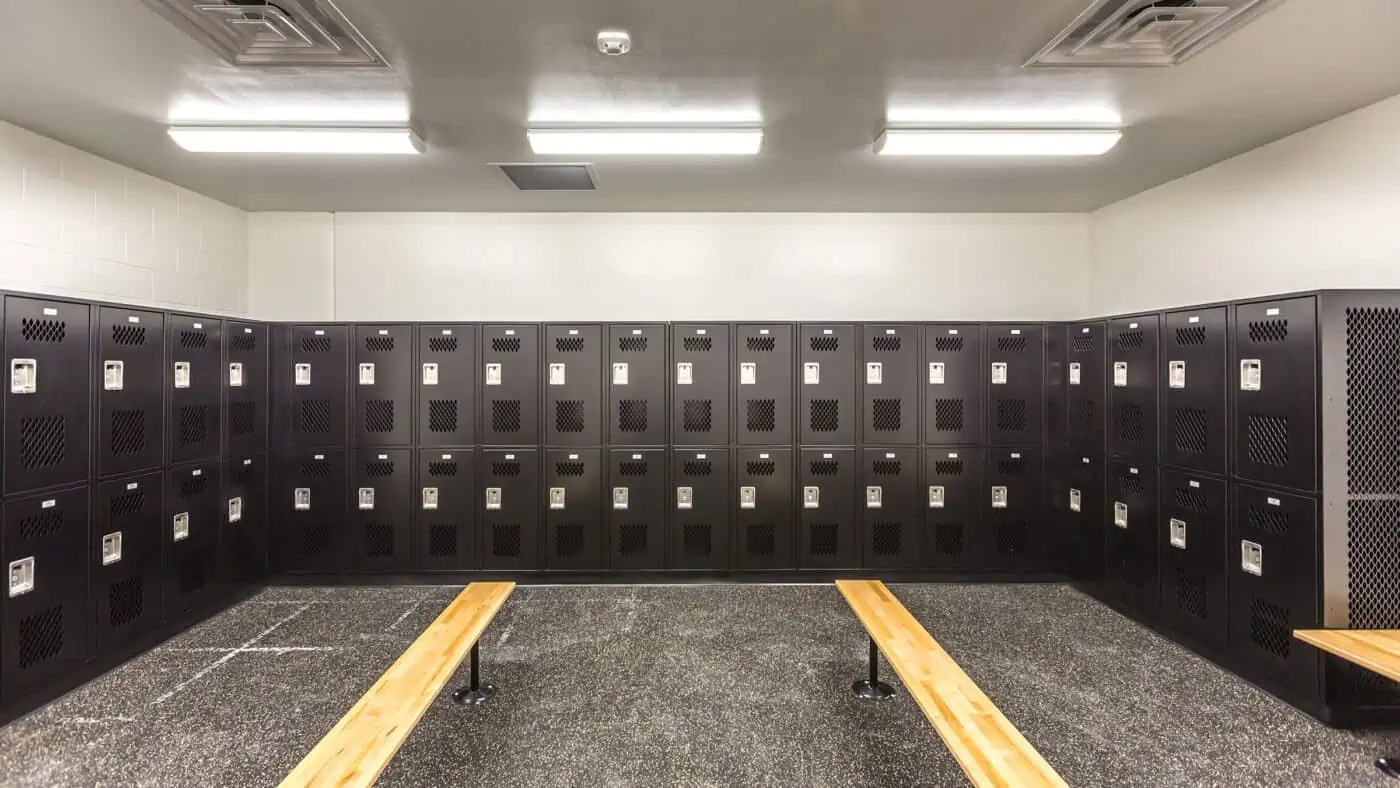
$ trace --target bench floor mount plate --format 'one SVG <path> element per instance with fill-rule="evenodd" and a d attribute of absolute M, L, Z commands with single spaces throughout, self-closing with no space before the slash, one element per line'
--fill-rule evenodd
<path fill-rule="evenodd" d="M 870 642 L 869 667 L 869 675 L 868 679 L 856 681 L 852 687 L 854 694 L 861 699 L 870 700 L 889 700 L 895 693 L 893 688 L 879 680 L 878 671 L 879 652 L 875 640 L 871 637 Z"/>
<path fill-rule="evenodd" d="M 496 687 L 489 683 L 484 683 L 480 681 L 479 654 L 479 642 L 472 646 L 470 653 L 470 681 L 469 685 L 455 691 L 452 695 L 452 700 L 459 705 L 466 706 L 474 706 L 482 704 L 496 693 Z"/>

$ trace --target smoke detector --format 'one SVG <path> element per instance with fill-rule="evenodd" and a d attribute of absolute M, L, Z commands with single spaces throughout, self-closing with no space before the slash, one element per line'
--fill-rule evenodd
<path fill-rule="evenodd" d="M 596 39 L 598 51 L 604 55 L 613 56 L 627 55 L 631 48 L 631 41 L 630 34 L 624 30 L 600 30 Z"/>

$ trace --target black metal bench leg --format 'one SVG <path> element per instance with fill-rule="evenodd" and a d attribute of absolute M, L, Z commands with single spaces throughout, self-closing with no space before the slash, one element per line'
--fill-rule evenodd
<path fill-rule="evenodd" d="M 870 700 L 886 700 L 893 696 L 894 691 L 890 686 L 879 681 L 878 670 L 879 650 L 872 636 L 869 642 L 869 675 L 868 679 L 855 682 L 853 686 L 854 693 L 860 698 Z"/>
<path fill-rule="evenodd" d="M 1400 756 L 1389 756 L 1376 759 L 1375 766 L 1384 774 L 1392 778 L 1400 779 Z"/>
<path fill-rule="evenodd" d="M 460 705 L 479 705 L 495 694 L 496 689 L 491 683 L 484 683 L 480 682 L 479 649 L 479 641 L 472 646 L 470 653 L 470 685 L 453 692 L 452 700 Z"/>

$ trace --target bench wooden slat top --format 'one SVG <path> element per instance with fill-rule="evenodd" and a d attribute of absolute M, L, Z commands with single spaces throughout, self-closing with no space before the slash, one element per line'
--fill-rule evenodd
<path fill-rule="evenodd" d="M 974 786 L 1068 786 L 1049 764 L 880 581 L 837 580 L 836 585 L 917 704 L 921 708 Z"/>
<path fill-rule="evenodd" d="M 1293 633 L 1296 638 L 1395 681 L 1400 681 L 1400 630 L 1298 630 Z"/>
<path fill-rule="evenodd" d="M 450 678 L 515 588 L 515 582 L 494 583 L 472 583 L 466 587 L 282 782 L 284 788 L 299 786 L 372 786 Z"/>

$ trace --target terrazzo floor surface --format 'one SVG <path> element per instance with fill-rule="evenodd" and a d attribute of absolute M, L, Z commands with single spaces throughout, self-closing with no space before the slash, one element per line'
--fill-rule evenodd
<path fill-rule="evenodd" d="M 384 786 L 965 786 L 957 765 L 905 693 L 886 703 L 859 702 L 848 688 L 865 671 L 866 638 L 834 586 L 528 586 L 519 588 L 483 639 L 483 673 L 501 692 L 481 708 L 461 709 L 444 697 L 434 704 L 380 780 Z M 1343 733 L 1325 727 L 1066 587 L 1050 585 L 897 585 L 893 591 L 1073 786 L 1393 786 L 1369 765 L 1376 755 L 1400 750 L 1400 733 Z M 274 786 L 458 591 L 454 588 L 272 588 L 0 731 L 0 785 Z M 450 686 L 466 683 L 465 668 Z"/>

